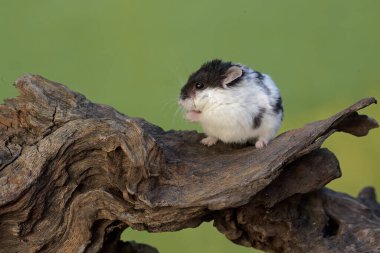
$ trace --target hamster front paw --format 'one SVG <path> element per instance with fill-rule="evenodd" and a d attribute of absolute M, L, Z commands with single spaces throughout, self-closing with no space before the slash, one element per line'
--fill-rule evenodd
<path fill-rule="evenodd" d="M 255 147 L 258 149 L 260 149 L 268 145 L 268 141 L 264 139 L 261 139 L 259 140 L 255 143 Z"/>
<path fill-rule="evenodd" d="M 210 147 L 211 146 L 217 143 L 218 139 L 214 137 L 209 136 L 201 140 L 201 142 L 202 144 Z"/>

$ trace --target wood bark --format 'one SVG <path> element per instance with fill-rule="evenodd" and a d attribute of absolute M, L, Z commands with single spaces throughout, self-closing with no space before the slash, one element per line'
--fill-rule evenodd
<path fill-rule="evenodd" d="M 328 118 L 281 134 L 263 149 L 256 149 L 252 146 L 237 147 L 219 143 L 213 147 L 202 146 L 199 142 L 203 135 L 193 131 L 166 131 L 142 119 L 129 117 L 118 112 L 109 106 L 92 103 L 82 95 L 72 91 L 65 86 L 35 75 L 25 75 L 14 83 L 20 93 L 19 97 L 8 99 L 0 107 L 0 252 L 158 252 L 152 247 L 132 242 L 119 242 L 120 233 L 127 228 L 154 232 L 173 231 L 197 226 L 206 221 L 214 221 L 215 227 L 234 243 L 271 252 L 380 252 L 380 206 L 377 202 L 374 189 L 366 188 L 355 198 L 323 188 L 327 183 L 341 175 L 338 160 L 332 152 L 324 148 L 320 148 L 323 141 L 335 132 L 345 132 L 357 136 L 366 136 L 369 130 L 378 126 L 375 120 L 365 115 L 359 115 L 357 111 L 376 102 L 374 98 L 364 99 Z"/>

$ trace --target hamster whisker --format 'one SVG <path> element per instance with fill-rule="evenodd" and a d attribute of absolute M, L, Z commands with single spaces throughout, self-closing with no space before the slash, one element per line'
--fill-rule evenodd
<path fill-rule="evenodd" d="M 180 107 L 177 107 L 177 108 L 174 113 L 172 117 L 171 123 L 171 127 L 173 128 L 175 124 L 174 124 L 175 122 L 174 121 L 179 119 L 179 113 L 183 114 L 184 110 Z"/>

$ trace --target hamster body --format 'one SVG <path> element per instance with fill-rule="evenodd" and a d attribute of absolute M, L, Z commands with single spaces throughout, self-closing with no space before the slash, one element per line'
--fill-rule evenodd
<path fill-rule="evenodd" d="M 213 60 L 202 65 L 200 69 L 193 73 L 181 90 L 179 104 L 185 109 L 185 117 L 190 121 L 200 123 L 207 137 L 202 139 L 201 143 L 208 146 L 214 145 L 219 140 L 225 143 L 244 143 L 254 141 L 256 148 L 261 148 L 267 145 L 270 140 L 274 138 L 281 125 L 283 114 L 282 99 L 279 91 L 276 85 L 270 76 L 253 70 L 246 66 L 240 64 L 228 62 L 224 62 L 220 60 Z"/>

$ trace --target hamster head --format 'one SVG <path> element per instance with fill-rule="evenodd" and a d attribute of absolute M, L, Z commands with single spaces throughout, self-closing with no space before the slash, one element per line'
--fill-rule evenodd
<path fill-rule="evenodd" d="M 229 62 L 225 62 L 216 59 L 204 64 L 195 72 L 191 74 L 186 83 L 182 88 L 180 93 L 179 104 L 188 112 L 201 113 L 204 108 L 212 101 L 212 97 L 210 95 L 210 90 L 217 89 L 225 89 L 240 81 L 243 75 L 243 71 L 241 66 Z"/>

